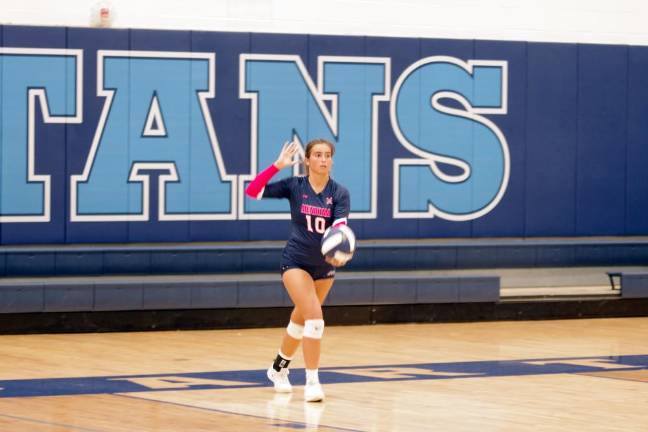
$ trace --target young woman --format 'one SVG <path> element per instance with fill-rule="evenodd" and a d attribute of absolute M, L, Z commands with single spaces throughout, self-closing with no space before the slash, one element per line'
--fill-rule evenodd
<path fill-rule="evenodd" d="M 325 396 L 318 378 L 321 339 L 324 331 L 324 323 L 321 306 L 333 284 L 336 268 L 346 263 L 323 257 L 320 248 L 322 235 L 328 227 L 347 223 L 350 206 L 349 191 L 330 177 L 335 147 L 331 142 L 319 138 L 307 143 L 304 159 L 307 176 L 294 176 L 268 184 L 269 180 L 280 170 L 298 163 L 295 157 L 299 147 L 296 142 L 285 144 L 275 162 L 257 176 L 246 189 L 246 194 L 253 198 L 287 198 L 290 202 L 292 226 L 290 237 L 283 251 L 281 265 L 282 280 L 294 306 L 279 352 L 272 366 L 268 369 L 267 374 L 277 392 L 292 392 L 292 387 L 288 378 L 288 366 L 301 342 L 303 342 L 303 353 L 306 370 L 306 383 L 303 396 L 307 402 L 322 401 Z"/>

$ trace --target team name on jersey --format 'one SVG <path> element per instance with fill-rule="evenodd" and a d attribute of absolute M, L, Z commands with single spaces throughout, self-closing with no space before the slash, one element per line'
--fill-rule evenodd
<path fill-rule="evenodd" d="M 310 205 L 306 204 L 302 204 L 301 209 L 301 213 L 303 214 L 323 217 L 328 218 L 331 216 L 331 210 L 328 208 L 324 208 Z"/>

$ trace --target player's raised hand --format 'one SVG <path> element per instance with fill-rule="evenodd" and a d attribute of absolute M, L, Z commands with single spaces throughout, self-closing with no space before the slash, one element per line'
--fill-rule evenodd
<path fill-rule="evenodd" d="M 298 141 L 294 140 L 290 142 L 285 142 L 279 155 L 277 159 L 274 163 L 276 167 L 280 170 L 288 166 L 296 165 L 300 159 L 295 157 L 299 149 Z"/>

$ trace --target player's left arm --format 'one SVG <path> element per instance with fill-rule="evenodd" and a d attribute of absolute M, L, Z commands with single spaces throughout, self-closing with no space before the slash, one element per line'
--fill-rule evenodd
<path fill-rule="evenodd" d="M 334 220 L 331 227 L 342 225 L 347 225 L 348 218 L 350 211 L 350 194 L 346 188 L 341 187 L 336 194 L 335 201 L 335 205 L 333 211 Z M 347 261 L 341 261 L 331 257 L 324 258 L 327 262 L 335 267 L 340 267 L 345 265 Z"/>
<path fill-rule="evenodd" d="M 335 205 L 333 211 L 333 215 L 334 219 L 332 225 L 333 226 L 344 225 L 348 224 L 348 218 L 350 211 L 350 195 L 347 189 L 341 186 L 336 193 Z"/>

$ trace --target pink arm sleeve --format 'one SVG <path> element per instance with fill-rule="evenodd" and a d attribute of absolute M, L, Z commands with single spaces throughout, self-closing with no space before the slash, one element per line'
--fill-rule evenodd
<path fill-rule="evenodd" d="M 347 218 L 339 218 L 341 219 L 337 219 L 333 222 L 332 226 L 347 225 Z"/>
<path fill-rule="evenodd" d="M 273 163 L 267 168 L 258 174 L 255 178 L 247 187 L 245 191 L 246 195 L 252 198 L 257 199 L 261 199 L 263 191 L 265 187 L 270 180 L 279 170 Z"/>

